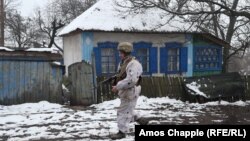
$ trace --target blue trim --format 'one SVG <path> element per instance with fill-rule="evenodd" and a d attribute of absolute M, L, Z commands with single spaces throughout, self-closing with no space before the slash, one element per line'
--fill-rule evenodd
<path fill-rule="evenodd" d="M 132 55 L 139 59 L 141 57 L 137 55 L 137 50 L 140 49 L 147 49 L 147 50 L 149 54 L 148 55 L 149 63 L 148 68 L 149 66 L 148 71 L 149 72 L 145 72 L 144 70 L 143 74 L 147 75 L 151 75 L 154 72 L 157 72 L 157 63 L 155 67 L 154 65 L 156 64 L 153 65 L 153 64 L 156 59 L 157 62 L 157 49 L 155 53 L 154 49 L 152 49 L 152 43 L 148 42 L 144 42 L 142 41 L 140 42 L 133 43 L 134 51 L 133 50 Z M 155 55 L 156 52 L 156 56 L 152 56 Z M 155 70 L 156 68 L 156 71 Z"/>
<path fill-rule="evenodd" d="M 94 43 L 94 36 L 92 32 L 83 32 L 82 35 L 82 39 L 83 43 L 81 47 L 82 55 L 82 60 L 86 61 L 87 62 L 91 62 L 91 55 L 93 51 Z"/>
<path fill-rule="evenodd" d="M 158 51 L 156 47 L 151 47 L 150 50 L 150 57 L 149 55 L 150 61 L 150 73 L 153 74 L 151 73 L 156 73 L 158 72 L 157 68 L 158 69 L 157 65 L 158 66 L 157 58 L 158 54 L 157 55 Z"/>
<path fill-rule="evenodd" d="M 169 43 L 165 43 L 165 47 L 168 48 L 178 48 L 182 47 L 182 43 L 176 42 L 167 42 Z"/>
<path fill-rule="evenodd" d="M 96 69 L 96 75 L 99 76 L 101 75 L 101 55 L 100 48 L 95 47 L 94 50 L 95 61 Z"/>
<path fill-rule="evenodd" d="M 134 48 L 151 48 L 152 47 L 152 43 L 148 42 L 140 41 L 142 42 L 139 42 L 133 43 Z"/>
<path fill-rule="evenodd" d="M 4 99 L 4 91 L 3 93 L 4 87 L 4 68 L 2 60 L 2 58 L 0 58 L 0 101 L 3 101 Z"/>
<path fill-rule="evenodd" d="M 182 72 L 187 72 L 188 66 L 188 48 L 186 47 L 181 47 L 183 46 L 182 43 L 176 42 L 167 42 L 169 43 L 165 43 L 165 47 L 160 49 L 160 71 L 161 73 L 170 74 L 180 74 Z M 168 71 L 168 50 L 173 48 L 175 49 L 179 49 L 179 62 L 175 62 L 178 63 L 179 63 L 179 70 L 175 71 Z"/>
<path fill-rule="evenodd" d="M 102 42 L 97 44 L 99 48 L 116 48 L 117 50 L 118 43 L 116 42 L 112 42 L 106 41 L 108 42 Z"/>
<path fill-rule="evenodd" d="M 116 42 L 103 42 L 96 44 L 98 45 L 94 50 L 94 51 L 96 55 L 95 54 L 96 66 L 96 70 L 97 76 L 106 75 L 113 75 L 110 73 L 102 73 L 102 66 L 101 62 L 102 64 L 101 60 L 102 56 L 101 55 L 101 49 L 106 48 L 110 48 L 114 49 L 115 53 L 115 59 L 116 57 L 115 63 L 116 61 L 116 66 L 115 66 L 117 69 L 119 62 L 119 55 L 117 49 L 118 43 Z"/>
<path fill-rule="evenodd" d="M 193 72 L 201 72 L 214 71 L 222 71 L 222 69 L 199 69 L 201 70 L 196 70 Z"/>
<path fill-rule="evenodd" d="M 165 43 L 165 47 L 163 48 L 161 48 L 161 73 L 170 74 L 179 74 L 181 71 L 181 53 L 182 43 L 176 42 L 167 42 L 169 43 Z M 179 50 L 179 71 L 168 71 L 168 50 L 172 48 L 180 49 Z"/>
<path fill-rule="evenodd" d="M 195 72 L 206 71 L 221 71 L 222 69 L 222 47 L 216 46 L 209 46 L 205 45 L 207 46 L 195 46 L 194 51 L 194 70 Z M 216 49 L 216 53 L 215 55 L 205 54 L 206 55 L 200 53 L 208 53 L 203 51 L 205 51 L 209 49 Z M 207 63 L 209 65 L 212 63 L 213 63 L 214 67 L 210 68 L 212 67 L 208 66 L 208 68 L 206 68 Z M 200 59 L 206 58 L 206 60 L 199 60 L 198 61 L 199 57 L 201 57 Z M 212 57 L 214 57 L 216 58 L 216 60 L 212 60 Z M 210 61 L 208 58 L 208 57 L 211 57 Z M 200 66 L 201 65 L 204 67 L 200 68 Z M 198 65 L 199 68 L 195 67 Z M 199 53 L 198 51 L 199 49 Z"/>
<path fill-rule="evenodd" d="M 181 55 L 181 47 L 179 46 L 180 47 L 176 46 L 173 46 L 171 47 L 172 46 L 168 47 L 167 48 L 168 51 L 171 49 L 178 49 L 179 53 L 179 55 L 175 54 L 177 55 L 173 55 L 168 56 L 168 52 L 167 52 L 166 56 L 167 54 L 167 58 L 169 58 L 171 56 L 177 57 L 178 55 L 179 62 L 177 62 L 177 59 L 176 62 L 177 63 L 179 63 L 179 70 L 171 71 L 168 70 L 168 64 L 166 67 L 166 71 L 167 69 L 166 73 L 169 74 L 178 74 L 182 71 L 180 69 L 181 65 L 180 67 L 181 63 L 181 59 L 180 61 Z M 169 62 L 169 60 L 167 60 L 167 65 Z"/>
<path fill-rule="evenodd" d="M 223 58 L 222 47 L 218 49 L 219 51 L 218 55 L 219 53 L 219 69 L 220 67 L 222 71 Z"/>
<path fill-rule="evenodd" d="M 160 48 L 160 72 L 162 73 L 166 73 L 167 72 L 168 60 L 168 56 L 167 58 L 168 51 L 166 47 L 162 48 Z"/>
<path fill-rule="evenodd" d="M 188 48 L 186 47 L 182 47 L 180 50 L 180 71 L 183 72 L 187 72 L 188 70 Z"/>
<path fill-rule="evenodd" d="M 193 63 L 194 65 L 194 56 L 193 52 L 194 54 L 193 48 L 194 50 L 193 41 L 193 35 L 191 34 L 186 34 L 185 36 L 186 42 L 184 46 L 186 46 L 188 48 L 187 63 L 188 63 L 187 65 L 187 69 L 186 76 L 188 77 L 192 77 L 193 75 L 193 71 L 194 67 Z"/>

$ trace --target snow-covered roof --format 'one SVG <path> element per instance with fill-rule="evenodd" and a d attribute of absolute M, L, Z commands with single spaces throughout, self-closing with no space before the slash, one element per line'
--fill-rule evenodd
<path fill-rule="evenodd" d="M 191 32 L 196 30 L 194 28 L 190 30 L 190 25 L 189 25 L 176 17 L 172 18 L 171 16 L 167 17 L 166 13 L 162 10 L 154 8 L 149 9 L 136 14 L 125 12 L 127 8 L 120 7 L 115 3 L 128 6 L 132 3 L 127 2 L 123 0 L 100 0 L 90 8 L 75 19 L 68 25 L 58 34 L 61 36 L 70 33 L 79 29 L 83 31 L 89 30 L 100 31 L 126 31 L 149 32 L 182 32 L 186 31 Z"/>
<path fill-rule="evenodd" d="M 47 48 L 31 48 L 20 50 L 15 48 L 11 49 L 13 48 L 4 47 L 0 47 L 0 51 L 5 51 L 10 52 L 19 51 L 34 52 L 47 52 L 55 54 L 59 54 L 60 53 L 59 49 L 55 47 Z"/>
<path fill-rule="evenodd" d="M 9 51 L 15 51 L 12 49 L 10 49 L 6 47 L 0 47 L 0 50 Z"/>
<path fill-rule="evenodd" d="M 44 52 L 57 53 L 55 54 L 60 53 L 59 49 L 55 48 L 57 47 L 52 47 L 50 48 L 30 48 L 25 50 L 25 51 L 32 52 Z"/>

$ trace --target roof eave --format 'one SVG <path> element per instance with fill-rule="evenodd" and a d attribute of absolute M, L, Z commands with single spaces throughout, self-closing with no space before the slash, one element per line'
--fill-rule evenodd
<path fill-rule="evenodd" d="M 67 33 L 61 34 L 60 33 L 59 37 L 63 37 L 68 36 L 74 34 L 76 34 L 80 32 L 81 32 L 85 31 L 79 28 L 76 29 L 71 31 Z"/>
<path fill-rule="evenodd" d="M 199 34 L 206 38 L 211 40 L 218 44 L 223 46 L 224 47 L 230 47 L 230 44 L 227 42 L 209 33 L 200 32 L 196 31 L 160 31 L 144 30 L 119 30 L 119 29 L 107 31 L 108 30 L 103 30 L 93 29 L 83 30 L 79 28 L 77 28 L 77 29 L 68 33 L 59 36 L 63 37 L 82 32 L 102 32 L 119 33 L 147 33 L 164 34 Z"/>

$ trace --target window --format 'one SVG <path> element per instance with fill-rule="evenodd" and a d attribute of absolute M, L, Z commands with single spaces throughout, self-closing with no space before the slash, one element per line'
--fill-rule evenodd
<path fill-rule="evenodd" d="M 136 49 L 135 55 L 136 57 L 142 65 L 143 69 L 143 72 L 149 72 L 149 49 L 147 48 L 138 48 L 140 49 Z"/>
<path fill-rule="evenodd" d="M 180 49 L 178 48 L 169 48 L 168 51 L 168 61 L 167 65 L 168 63 L 167 70 L 169 72 L 175 72 L 180 70 L 180 62 L 179 64 L 180 60 Z"/>
<path fill-rule="evenodd" d="M 209 70 L 215 70 L 220 69 L 221 65 L 221 48 L 211 47 L 206 47 L 208 48 L 202 47 L 195 49 L 195 62 L 194 67 L 196 71 Z"/>
<path fill-rule="evenodd" d="M 114 48 L 101 48 L 101 65 L 102 73 L 106 73 L 110 74 L 111 73 L 115 73 L 116 71 L 116 56 L 115 52 L 116 53 Z"/>
<path fill-rule="evenodd" d="M 158 49 L 155 47 L 152 46 L 154 45 L 150 42 L 146 42 L 143 41 L 139 42 L 133 43 L 134 47 L 134 53 L 133 51 L 132 55 L 135 56 L 142 65 L 143 69 L 143 75 L 150 75 L 158 72 L 158 60 L 157 62 L 158 56 Z"/>
<path fill-rule="evenodd" d="M 165 47 L 160 48 L 160 71 L 161 73 L 170 74 L 179 74 L 183 72 L 187 72 L 188 66 L 188 48 L 182 45 L 184 44 L 177 42 L 169 42 L 165 44 Z"/>
<path fill-rule="evenodd" d="M 117 47 L 118 43 L 114 42 L 99 42 L 101 43 L 97 43 L 97 47 L 94 47 L 93 52 L 94 50 L 96 68 L 96 72 L 97 76 L 107 76 L 112 75 L 117 72 L 117 67 L 119 58 L 117 50 Z"/>

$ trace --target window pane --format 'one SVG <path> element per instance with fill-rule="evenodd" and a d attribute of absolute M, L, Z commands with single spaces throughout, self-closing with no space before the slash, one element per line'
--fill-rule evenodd
<path fill-rule="evenodd" d="M 111 56 L 115 54 L 113 53 L 115 53 L 113 48 L 102 48 L 101 51 L 101 56 Z"/>
<path fill-rule="evenodd" d="M 102 73 L 115 73 L 116 71 L 116 64 L 115 49 L 113 48 L 102 48 L 101 51 L 101 61 L 102 69 Z"/>
<path fill-rule="evenodd" d="M 116 72 L 116 68 L 115 65 L 109 65 L 109 73 L 115 73 Z"/>
<path fill-rule="evenodd" d="M 102 63 L 102 73 L 108 73 L 108 64 L 106 64 Z"/>
<path fill-rule="evenodd" d="M 198 48 L 200 49 L 195 49 L 195 62 L 194 66 L 195 70 L 202 70 L 217 69 L 219 66 L 218 62 L 219 60 L 219 55 L 220 49 L 214 48 Z"/>
<path fill-rule="evenodd" d="M 141 63 L 143 68 L 143 72 L 149 72 L 149 52 L 147 48 L 139 48 L 141 49 L 136 49 L 136 57 L 140 62 Z"/>
<path fill-rule="evenodd" d="M 179 60 L 180 62 L 179 57 L 180 57 L 179 54 L 179 48 L 170 48 L 168 51 L 168 71 L 179 71 L 179 66 L 180 68 L 179 63 L 180 65 Z"/>
<path fill-rule="evenodd" d="M 108 62 L 108 57 L 104 56 L 101 57 L 102 62 Z"/>
<path fill-rule="evenodd" d="M 148 49 L 147 48 L 143 48 L 141 49 L 137 49 L 137 55 L 140 56 L 144 56 L 142 55 L 147 56 L 148 54 Z"/>

